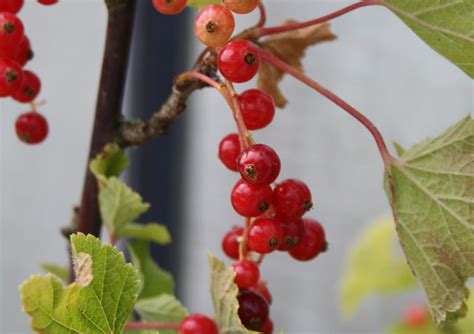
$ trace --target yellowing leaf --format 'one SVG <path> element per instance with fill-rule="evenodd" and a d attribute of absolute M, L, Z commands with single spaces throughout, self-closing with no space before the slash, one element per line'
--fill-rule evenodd
<path fill-rule="evenodd" d="M 214 4 L 220 4 L 221 2 L 221 0 L 188 0 L 187 2 L 187 6 L 194 7 L 200 9 L 209 5 Z"/>

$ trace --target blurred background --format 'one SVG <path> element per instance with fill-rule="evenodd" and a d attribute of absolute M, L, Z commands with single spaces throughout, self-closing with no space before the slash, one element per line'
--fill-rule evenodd
<path fill-rule="evenodd" d="M 36 58 L 27 66 L 40 75 L 44 84 L 41 95 L 48 103 L 40 109 L 49 120 L 51 131 L 45 144 L 32 147 L 21 144 L 14 132 L 15 118 L 28 107 L 8 100 L 0 100 L 1 199 L 0 260 L 1 268 L 0 333 L 29 333 L 28 318 L 22 313 L 17 287 L 23 280 L 40 271 L 39 264 L 45 262 L 67 263 L 66 244 L 58 230 L 69 223 L 73 206 L 79 202 L 86 164 L 105 34 L 106 12 L 102 0 L 63 0 L 58 6 L 42 7 L 28 0 L 21 14 L 32 43 Z M 422 293 L 366 300 L 353 320 L 343 321 L 340 314 L 339 283 L 344 273 L 348 249 L 361 229 L 376 217 L 390 211 L 382 186 L 383 166 L 372 139 L 364 128 L 322 97 L 289 77 L 281 84 L 290 104 L 279 111 L 270 127 L 254 133 L 256 140 L 274 147 L 282 159 L 281 179 L 295 176 L 306 182 L 312 190 L 315 208 L 309 215 L 321 221 L 326 229 L 331 251 L 308 263 L 298 263 L 282 253 L 268 257 L 263 266 L 263 277 L 268 281 L 274 300 L 271 311 L 276 327 L 288 333 L 382 333 L 390 322 L 399 317 L 406 302 L 423 301 Z M 337 19 L 332 26 L 339 40 L 311 48 L 304 61 L 306 72 L 359 109 L 377 124 L 387 140 L 396 140 L 406 148 L 428 136 L 438 134 L 474 109 L 474 92 L 472 81 L 456 67 L 431 50 L 393 15 L 383 8 L 366 8 Z M 209 89 L 194 93 L 184 116 L 172 126 L 169 136 L 129 151 L 133 162 L 125 178 L 154 207 L 143 220 L 156 220 L 170 226 L 174 239 L 173 246 L 155 249 L 160 265 L 174 272 L 179 283 L 177 293 L 190 311 L 212 314 L 206 253 L 210 251 L 222 258 L 221 239 L 230 226 L 242 223 L 231 207 L 229 195 L 237 176 L 225 169 L 217 159 L 217 148 L 221 138 L 234 130 L 233 119 L 222 98 Z M 164 17 L 153 10 L 148 0 L 139 0 L 124 112 L 134 117 L 148 117 L 169 93 L 172 77 L 188 69 L 202 48 L 193 38 L 192 23 L 195 12 L 189 9 L 177 17 Z M 270 26 L 289 18 L 307 20 L 341 8 L 348 1 L 266 0 Z M 258 16 L 237 16 L 238 31 L 256 22 Z M 254 86 L 252 82 L 238 87 L 240 92 Z"/>

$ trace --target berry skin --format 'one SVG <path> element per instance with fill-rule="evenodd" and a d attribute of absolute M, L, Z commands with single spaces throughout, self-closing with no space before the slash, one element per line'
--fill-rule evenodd
<path fill-rule="evenodd" d="M 24 27 L 20 19 L 15 15 L 11 13 L 5 12 L 0 12 L 0 47 L 13 47 L 21 42 L 24 36 Z"/>
<path fill-rule="evenodd" d="M 297 260 L 302 261 L 308 261 L 313 259 L 319 255 L 322 252 L 326 251 L 327 247 L 327 243 L 325 237 L 325 233 L 323 228 L 320 223 L 315 220 L 306 218 L 303 221 L 305 225 L 305 232 L 301 241 L 296 246 L 289 250 L 290 255 Z"/>
<path fill-rule="evenodd" d="M 242 152 L 241 156 L 239 157 L 238 164 L 239 171 L 243 179 L 252 184 L 265 185 L 269 185 L 274 181 L 275 181 L 279 174 L 281 169 L 281 162 L 276 152 L 269 146 L 262 144 L 256 144 Z"/>
<path fill-rule="evenodd" d="M 33 101 L 38 95 L 40 91 L 41 87 L 41 82 L 39 78 L 32 72 L 27 70 L 28 71 L 24 71 L 24 78 L 21 87 L 11 95 L 13 99 L 23 103 L 28 103 Z"/>
<path fill-rule="evenodd" d="M 209 5 L 199 12 L 195 19 L 194 26 L 194 32 L 197 38 L 205 45 L 211 47 L 219 47 L 225 44 L 229 39 L 231 37 L 235 27 L 235 23 L 233 15 L 226 7 L 219 5 Z"/>
<path fill-rule="evenodd" d="M 29 144 L 37 144 L 43 141 L 47 137 L 48 131 L 48 124 L 46 118 L 40 114 L 36 112 L 28 112 L 23 114 L 18 117 L 15 124 L 16 130 L 17 135 L 22 142 Z"/>
<path fill-rule="evenodd" d="M 274 329 L 274 327 L 273 323 L 271 319 L 268 319 L 262 326 L 260 330 L 262 333 L 267 334 L 272 334 Z"/>
<path fill-rule="evenodd" d="M 253 291 L 247 290 L 241 290 L 237 297 L 239 305 L 238 313 L 242 323 L 246 328 L 255 331 L 259 331 L 263 325 L 268 320 L 269 314 L 269 308 L 268 304 L 263 297 L 259 294 Z"/>
<path fill-rule="evenodd" d="M 311 193 L 306 184 L 299 180 L 293 179 L 287 179 L 276 185 L 273 192 L 273 196 L 272 200 L 277 217 L 283 220 L 287 220 L 289 221 L 296 220 L 302 217 L 305 212 L 311 209 L 313 205 Z"/>
<path fill-rule="evenodd" d="M 232 133 L 223 138 L 220 143 L 219 148 L 218 156 L 222 163 L 229 169 L 233 171 L 238 171 L 237 160 L 241 152 L 241 146 L 238 134 Z"/>
<path fill-rule="evenodd" d="M 278 250 L 283 251 L 287 251 L 294 247 L 303 239 L 305 230 L 305 225 L 302 219 L 299 219 L 295 221 L 282 221 L 281 226 L 283 230 L 284 234 L 283 242 L 279 246 Z"/>
<path fill-rule="evenodd" d="M 240 179 L 233 188 L 231 195 L 231 202 L 234 209 L 237 213 L 245 217 L 255 217 L 264 213 L 271 205 L 272 191 L 270 186 L 260 186 L 247 183 L 244 179 Z"/>
<path fill-rule="evenodd" d="M 222 75 L 227 79 L 235 83 L 242 83 L 248 81 L 253 78 L 258 71 L 260 62 L 257 46 L 245 40 L 238 39 L 227 43 L 220 51 L 218 57 L 218 68 Z"/>
<path fill-rule="evenodd" d="M 40 4 L 48 6 L 49 5 L 53 5 L 57 3 L 58 3 L 59 0 L 37 0 Z"/>
<path fill-rule="evenodd" d="M 159 12 L 163 14 L 170 15 L 174 15 L 179 13 L 184 10 L 187 4 L 187 0 L 153 0 L 153 5 L 155 9 Z"/>
<path fill-rule="evenodd" d="M 23 6 L 24 2 L 24 0 L 1 0 L 0 3 L 0 12 L 7 12 L 15 14 L 18 13 Z"/>
<path fill-rule="evenodd" d="M 429 319 L 427 311 L 425 306 L 423 305 L 411 305 L 404 313 L 403 318 L 403 322 L 407 327 L 416 329 L 415 328 L 419 329 L 423 327 L 427 324 Z"/>
<path fill-rule="evenodd" d="M 283 230 L 281 226 L 281 222 L 273 218 L 266 218 L 260 218 L 254 221 L 249 230 L 248 235 L 248 244 L 250 249 L 258 253 L 262 254 L 266 254 L 271 252 L 277 249 L 283 241 L 284 235 Z"/>
<path fill-rule="evenodd" d="M 225 254 L 230 258 L 235 260 L 239 258 L 239 243 L 238 238 L 242 236 L 243 232 L 243 228 L 239 227 L 234 227 L 229 231 L 227 232 L 222 241 L 222 247 Z"/>
<path fill-rule="evenodd" d="M 0 58 L 0 97 L 4 97 L 9 96 L 19 89 L 21 87 L 24 75 L 20 65 L 16 62 L 8 59 Z"/>
<path fill-rule="evenodd" d="M 268 288 L 267 283 L 263 281 L 259 281 L 257 284 L 249 288 L 249 290 L 259 293 L 261 295 L 262 295 L 269 305 L 272 304 L 272 296 Z"/>
<path fill-rule="evenodd" d="M 275 112 L 275 105 L 272 96 L 265 92 L 259 89 L 250 89 L 241 94 L 238 98 L 239 104 L 246 127 L 250 130 L 256 130 L 261 129 L 270 124 L 273 119 Z"/>
<path fill-rule="evenodd" d="M 254 262 L 246 260 L 242 260 L 233 264 L 233 268 L 236 274 L 234 281 L 240 289 L 251 288 L 249 287 L 253 286 L 258 283 L 260 276 L 260 272 L 258 266 Z"/>
<path fill-rule="evenodd" d="M 3 47 L 0 48 L 0 58 L 5 58 L 13 60 L 17 62 L 23 67 L 27 62 L 33 58 L 33 54 L 29 40 L 25 35 L 18 45 Z"/>
<path fill-rule="evenodd" d="M 251 12 L 258 6 L 259 0 L 225 0 L 223 1 L 226 7 L 232 11 L 239 14 L 246 14 Z"/>
<path fill-rule="evenodd" d="M 179 334 L 218 334 L 218 330 L 214 320 L 213 320 L 206 316 L 198 314 L 192 314 L 187 316 L 184 320 L 182 320 L 179 326 Z"/>

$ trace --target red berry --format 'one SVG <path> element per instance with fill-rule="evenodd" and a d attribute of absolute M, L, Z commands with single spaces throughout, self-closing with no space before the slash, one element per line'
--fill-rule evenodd
<path fill-rule="evenodd" d="M 174 15 L 179 13 L 184 10 L 187 4 L 187 0 L 153 0 L 153 5 L 155 9 L 159 12 L 163 14 L 170 15 Z"/>
<path fill-rule="evenodd" d="M 257 284 L 249 288 L 249 290 L 256 292 L 263 296 L 268 303 L 269 304 L 273 303 L 272 302 L 272 296 L 268 288 L 267 283 L 263 281 L 259 281 Z"/>
<path fill-rule="evenodd" d="M 249 230 L 248 235 L 248 245 L 250 249 L 258 253 L 262 254 L 266 254 L 271 252 L 278 248 L 283 241 L 284 234 L 281 226 L 281 222 L 273 218 L 260 218 L 254 221 Z"/>
<path fill-rule="evenodd" d="M 247 290 L 241 290 L 237 297 L 239 305 L 238 313 L 242 323 L 246 328 L 255 331 L 259 331 L 264 323 L 268 320 L 269 314 L 269 309 L 268 304 L 263 297 L 259 294 L 253 291 Z"/>
<path fill-rule="evenodd" d="M 182 320 L 179 326 L 179 334 L 218 334 L 218 330 L 214 320 L 213 320 L 206 316 L 198 314 L 192 314 L 187 316 L 184 320 Z"/>
<path fill-rule="evenodd" d="M 0 48 L 0 58 L 5 58 L 13 60 L 17 62 L 23 67 L 27 62 L 33 58 L 33 52 L 32 52 L 29 40 L 25 35 L 18 45 L 3 47 Z"/>
<path fill-rule="evenodd" d="M 0 97 L 4 97 L 9 96 L 19 89 L 22 83 L 24 74 L 22 69 L 20 65 L 16 62 L 8 59 L 0 58 Z"/>
<path fill-rule="evenodd" d="M 289 250 L 289 254 L 294 258 L 300 261 L 308 261 L 313 259 L 321 253 L 327 249 L 327 243 L 325 237 L 325 233 L 323 228 L 320 223 L 315 220 L 306 218 L 303 219 L 305 226 L 305 231 L 302 239 L 296 246 Z"/>
<path fill-rule="evenodd" d="M 264 213 L 271 205 L 272 191 L 270 186 L 262 186 L 250 184 L 241 178 L 232 189 L 231 199 L 232 205 L 236 212 L 245 217 L 255 217 Z"/>
<path fill-rule="evenodd" d="M 274 329 L 274 327 L 273 323 L 271 319 L 268 319 L 262 326 L 260 330 L 263 334 L 272 334 Z"/>
<path fill-rule="evenodd" d="M 243 232 L 243 228 L 239 227 L 234 227 L 229 231 L 227 232 L 222 241 L 222 247 L 224 252 L 229 258 L 234 259 L 238 259 L 239 257 L 239 243 L 238 239 L 242 236 Z"/>
<path fill-rule="evenodd" d="M 225 44 L 231 36 L 235 27 L 235 23 L 233 15 L 225 6 L 215 5 L 210 5 L 201 10 L 195 19 L 194 26 L 194 31 L 197 38 L 204 44 L 211 47 L 219 47 Z"/>
<path fill-rule="evenodd" d="M 257 6 L 259 2 L 259 0 L 225 0 L 223 1 L 227 8 L 228 8 L 232 11 L 239 14 L 246 14 L 252 12 Z"/>
<path fill-rule="evenodd" d="M 273 119 L 275 112 L 275 106 L 271 95 L 259 89 L 250 89 L 241 94 L 238 99 L 243 118 L 247 128 L 250 130 L 257 130 L 266 127 Z"/>
<path fill-rule="evenodd" d="M 15 15 L 11 13 L 7 12 L 0 12 L 0 47 L 6 47 L 10 46 L 12 47 L 20 43 L 24 36 L 24 27 L 20 19 Z"/>
<path fill-rule="evenodd" d="M 279 246 L 278 250 L 282 251 L 286 251 L 296 246 L 303 238 L 305 230 L 305 225 L 302 219 L 300 219 L 293 221 L 282 221 L 281 224 L 284 234 L 283 242 Z"/>
<path fill-rule="evenodd" d="M 269 146 L 262 144 L 256 144 L 243 151 L 238 161 L 238 165 L 239 171 L 243 179 L 252 184 L 264 185 L 268 185 L 275 181 L 280 172 L 281 166 L 280 160 L 276 152 Z"/>
<path fill-rule="evenodd" d="M 258 266 L 254 262 L 246 260 L 242 260 L 233 264 L 233 268 L 236 274 L 234 282 L 240 289 L 249 288 L 254 285 L 258 283 L 260 276 L 260 272 Z"/>
<path fill-rule="evenodd" d="M 32 72 L 27 70 L 28 71 L 24 71 L 24 78 L 21 87 L 11 95 L 13 99 L 23 103 L 28 103 L 33 101 L 38 95 L 40 91 L 41 87 L 41 83 L 39 78 Z"/>
<path fill-rule="evenodd" d="M 47 137 L 48 131 L 48 124 L 46 118 L 37 112 L 28 112 L 23 114 L 18 117 L 15 124 L 16 130 L 17 135 L 22 142 L 29 144 L 37 144 L 43 141 Z"/>
<path fill-rule="evenodd" d="M 240 83 L 248 81 L 254 77 L 258 70 L 260 62 L 257 47 L 249 41 L 238 39 L 228 43 L 220 50 L 218 57 L 218 66 L 219 70 L 224 77 L 229 80 L 236 83 Z"/>
<path fill-rule="evenodd" d="M 276 185 L 273 192 L 273 196 L 272 200 L 276 215 L 280 219 L 289 221 L 296 220 L 302 217 L 305 212 L 311 209 L 313 205 L 311 193 L 306 184 L 299 180 L 293 179 L 287 179 Z"/>
<path fill-rule="evenodd" d="M 405 312 L 403 316 L 403 321 L 406 326 L 412 328 L 418 328 L 418 329 L 423 327 L 427 324 L 429 319 L 428 314 L 428 313 L 425 306 L 423 305 L 411 305 Z"/>
<path fill-rule="evenodd" d="M 24 3 L 24 0 L 0 0 L 0 12 L 9 12 L 15 14 L 19 12 L 22 7 Z"/>
<path fill-rule="evenodd" d="M 58 3 L 59 0 L 37 0 L 38 2 L 39 3 L 43 5 L 53 5 L 57 3 Z"/>
<path fill-rule="evenodd" d="M 222 163 L 229 169 L 233 171 L 238 171 L 237 160 L 241 152 L 241 147 L 239 137 L 237 133 L 232 133 L 223 138 L 220 143 L 219 148 L 218 156 Z"/>

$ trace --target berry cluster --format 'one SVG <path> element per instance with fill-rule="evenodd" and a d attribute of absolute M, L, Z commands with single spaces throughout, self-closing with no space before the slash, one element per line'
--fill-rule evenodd
<path fill-rule="evenodd" d="M 19 138 L 24 142 L 30 144 L 36 144 L 41 142 L 46 138 L 48 131 L 48 125 L 46 119 L 40 114 L 36 112 L 33 102 L 40 92 L 41 86 L 41 81 L 35 73 L 29 70 L 23 68 L 33 56 L 30 41 L 25 34 L 25 29 L 23 23 L 16 15 L 24 5 L 24 0 L 0 0 L 0 98 L 10 97 L 21 103 L 32 103 L 33 107 L 33 111 L 20 115 L 16 122 L 16 131 Z M 58 0 L 37 0 L 39 4 L 47 5 L 51 5 L 58 2 Z"/>

